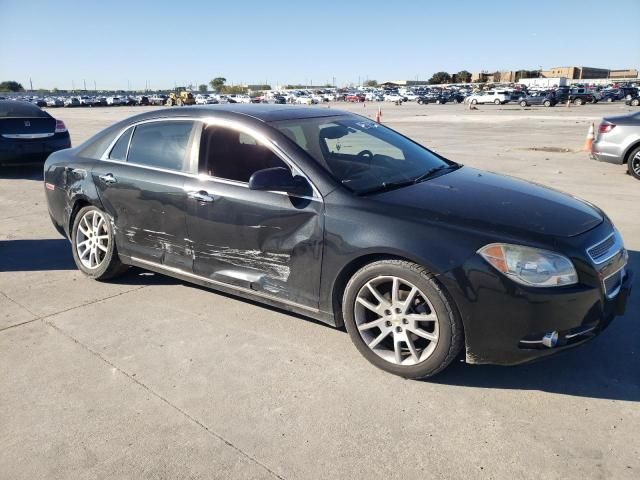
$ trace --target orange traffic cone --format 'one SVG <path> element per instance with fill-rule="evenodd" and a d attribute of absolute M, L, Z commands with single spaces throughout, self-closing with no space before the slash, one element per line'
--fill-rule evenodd
<path fill-rule="evenodd" d="M 382 114 L 381 109 L 381 107 L 379 107 L 377 112 L 376 115 L 375 120 L 377 123 L 381 123 Z"/>
<path fill-rule="evenodd" d="M 582 150 L 585 151 L 590 152 L 592 149 L 592 147 L 594 139 L 594 135 L 595 131 L 594 124 L 592 123 L 589 128 L 587 136 Z"/>

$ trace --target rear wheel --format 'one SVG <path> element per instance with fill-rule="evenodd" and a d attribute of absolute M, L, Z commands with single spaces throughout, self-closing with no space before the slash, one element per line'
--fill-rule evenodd
<path fill-rule="evenodd" d="M 474 105 L 478 103 L 477 99 L 472 99 L 471 101 L 471 105 L 472 104 Z"/>
<path fill-rule="evenodd" d="M 122 274 L 128 267 L 119 260 L 110 218 L 99 209 L 93 206 L 83 207 L 77 214 L 72 229 L 72 247 L 74 261 L 80 270 L 88 276 L 97 280 L 106 280 Z"/>
<path fill-rule="evenodd" d="M 606 101 L 609 103 L 613 102 L 613 98 L 612 97 L 608 97 L 607 96 Z"/>
<path fill-rule="evenodd" d="M 639 106 L 640 104 L 640 98 L 634 98 L 636 99 L 632 99 L 630 103 L 631 103 L 632 106 Z"/>
<path fill-rule="evenodd" d="M 574 99 L 574 104 L 577 105 L 582 105 L 584 103 L 583 99 L 579 98 L 575 98 L 577 99 Z"/>
<path fill-rule="evenodd" d="M 525 107 L 527 106 L 527 102 L 523 100 L 521 102 L 520 100 L 520 105 L 521 107 Z"/>
<path fill-rule="evenodd" d="M 631 152 L 629 156 L 628 165 L 628 173 L 637 179 L 640 180 L 640 146 Z"/>
<path fill-rule="evenodd" d="M 545 100 L 543 103 L 544 106 L 547 107 L 551 107 L 551 102 L 549 100 Z"/>
<path fill-rule="evenodd" d="M 463 348 L 463 336 L 461 322 L 456 311 L 444 292 L 425 268 L 410 262 L 398 260 L 385 260 L 372 263 L 357 271 L 347 285 L 343 298 L 343 310 L 345 325 L 353 342 L 362 355 L 374 365 L 388 372 L 408 378 L 423 378 L 435 375 L 451 363 Z"/>
<path fill-rule="evenodd" d="M 496 105 L 500 105 L 501 103 L 501 101 L 499 99 L 495 99 L 497 100 L 494 100 L 494 104 Z"/>

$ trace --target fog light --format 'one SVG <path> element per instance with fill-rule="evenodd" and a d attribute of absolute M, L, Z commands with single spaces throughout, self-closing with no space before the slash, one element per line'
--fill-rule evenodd
<path fill-rule="evenodd" d="M 553 331 L 545 334 L 542 340 L 542 344 L 548 348 L 552 348 L 556 346 L 558 342 L 558 333 L 557 331 Z"/>

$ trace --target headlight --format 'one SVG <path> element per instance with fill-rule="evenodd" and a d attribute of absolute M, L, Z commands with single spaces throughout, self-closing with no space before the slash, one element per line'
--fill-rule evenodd
<path fill-rule="evenodd" d="M 559 254 L 545 250 L 522 246 L 496 243 L 487 245 L 476 252 L 495 268 L 513 280 L 526 286 L 543 287 L 549 287 L 570 285 L 578 283 L 578 277 L 574 266 L 568 258 Z"/>

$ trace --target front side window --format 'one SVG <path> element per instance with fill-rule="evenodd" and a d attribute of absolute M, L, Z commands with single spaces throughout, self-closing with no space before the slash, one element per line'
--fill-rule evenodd
<path fill-rule="evenodd" d="M 430 151 L 382 125 L 365 118 L 356 116 L 338 116 L 334 117 L 297 119 L 273 122 L 273 126 L 287 136 L 322 166 L 338 181 L 354 192 L 361 194 L 395 185 L 417 181 L 428 172 L 455 167 Z"/>
<path fill-rule="evenodd" d="M 190 140 L 193 128 L 193 121 L 159 121 L 141 124 L 136 126 L 131 139 L 127 161 L 129 163 L 165 169 L 181 171 L 188 170 L 187 154 L 189 150 Z"/>

